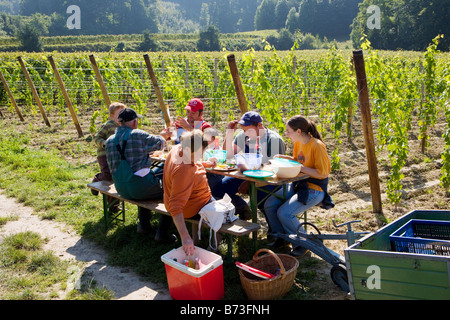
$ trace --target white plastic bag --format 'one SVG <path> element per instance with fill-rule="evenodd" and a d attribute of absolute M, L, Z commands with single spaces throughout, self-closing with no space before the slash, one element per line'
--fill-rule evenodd
<path fill-rule="evenodd" d="M 210 232 L 209 246 L 215 250 L 217 250 L 217 237 L 216 233 L 221 229 L 223 223 L 230 223 L 239 218 L 235 216 L 235 208 L 231 201 L 231 199 L 228 194 L 225 194 L 223 199 L 213 201 L 204 206 L 199 212 L 200 216 L 200 220 L 199 224 L 198 235 L 199 239 L 201 239 L 201 225 L 204 220 L 211 229 Z M 215 238 L 215 248 L 211 244 L 211 237 L 214 230 Z"/>

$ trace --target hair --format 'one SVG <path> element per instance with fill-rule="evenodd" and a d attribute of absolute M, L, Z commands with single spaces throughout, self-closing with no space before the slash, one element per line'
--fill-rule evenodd
<path fill-rule="evenodd" d="M 293 130 L 297 130 L 299 129 L 303 132 L 307 134 L 309 134 L 313 137 L 322 141 L 322 137 L 320 133 L 317 128 L 316 124 L 311 120 L 309 120 L 302 116 L 298 115 L 292 117 L 287 121 L 287 125 L 289 125 Z"/>
<path fill-rule="evenodd" d="M 203 132 L 204 139 L 209 140 L 209 142 L 210 142 L 220 135 L 219 131 L 217 129 L 210 127 L 208 128 L 206 128 Z"/>
<path fill-rule="evenodd" d="M 209 143 L 204 137 L 203 132 L 199 129 L 194 129 L 194 130 L 184 133 L 181 137 L 181 141 L 182 149 L 188 148 L 193 152 L 198 152 L 201 148 L 201 152 L 202 151 L 207 147 Z"/>
<path fill-rule="evenodd" d="M 114 114 L 118 109 L 122 109 L 128 107 L 124 104 L 119 102 L 116 102 L 112 103 L 109 107 L 109 114 Z"/>

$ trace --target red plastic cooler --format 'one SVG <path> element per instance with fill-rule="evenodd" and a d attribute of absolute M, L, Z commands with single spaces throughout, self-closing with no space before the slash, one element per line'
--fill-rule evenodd
<path fill-rule="evenodd" d="M 195 247 L 195 256 L 199 257 L 201 264 L 200 269 L 197 270 L 184 265 L 183 262 L 186 256 L 181 246 L 163 255 L 161 259 L 165 264 L 166 273 L 168 282 L 169 290 L 171 297 L 176 300 L 215 300 L 222 299 L 224 295 L 223 264 L 222 258 L 218 255 L 198 247 Z"/>

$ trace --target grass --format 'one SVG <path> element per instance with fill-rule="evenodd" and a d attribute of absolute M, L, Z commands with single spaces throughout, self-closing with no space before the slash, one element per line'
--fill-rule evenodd
<path fill-rule="evenodd" d="M 98 170 L 97 163 L 80 160 L 75 164 L 66 160 L 65 156 L 75 145 L 80 154 L 95 155 L 95 149 L 89 139 L 75 139 L 61 148 L 61 143 L 48 144 L 44 149 L 36 143 L 36 130 L 26 130 L 19 132 L 18 127 L 1 119 L 2 133 L 0 140 L 0 188 L 26 205 L 31 206 L 44 219 L 54 219 L 73 226 L 81 236 L 97 243 L 108 251 L 110 264 L 133 268 L 139 274 L 153 282 L 166 283 L 165 269 L 160 257 L 172 249 L 181 245 L 178 241 L 175 245 L 159 245 L 151 237 L 136 233 L 137 211 L 135 206 L 127 205 L 127 221 L 112 226 L 105 234 L 101 198 L 92 196 L 86 185 Z M 39 299 L 57 296 L 52 287 L 55 283 L 64 283 L 68 277 L 62 271 L 56 272 L 57 276 L 51 276 L 53 268 L 67 270 L 68 265 L 48 253 L 39 253 L 43 240 L 33 234 L 23 235 L 22 241 L 17 238 L 4 240 L 2 260 L 10 262 L 4 264 L 11 274 L 6 277 L 8 293 L 3 293 L 3 299 Z M 295 285 L 285 299 L 313 299 L 322 293 L 310 287 L 311 282 L 317 277 L 314 272 L 299 269 Z M 224 264 L 225 299 L 245 299 L 236 266 Z M 112 294 L 105 289 L 96 288 L 95 281 L 91 279 L 78 290 L 69 294 L 66 299 L 112 299 Z M 238 261 L 245 262 L 250 260 L 253 256 L 251 239 L 240 238 L 235 242 L 233 250 Z M 39 132 L 39 139 L 59 141 L 58 132 L 53 129 L 51 133 Z M 208 239 L 207 229 L 202 237 L 206 247 Z M 220 246 L 222 254 L 226 253 L 226 243 Z M 158 220 L 155 216 L 152 222 L 157 227 Z M 50 291 L 45 297 L 44 291 Z M 15 289 L 10 291 L 12 285 Z M 172 231 L 176 233 L 174 226 Z"/>
<path fill-rule="evenodd" d="M 68 284 L 71 279 L 71 275 L 68 271 L 74 266 L 73 263 L 61 260 L 50 251 L 43 251 L 42 247 L 46 240 L 41 238 L 40 234 L 33 232 L 27 231 L 14 234 L 6 237 L 0 245 L 0 299 L 5 300 L 39 300 L 60 298 L 68 288 Z M 112 293 L 108 290 L 95 288 L 86 290 L 71 290 L 69 293 L 71 299 L 111 299 Z"/>

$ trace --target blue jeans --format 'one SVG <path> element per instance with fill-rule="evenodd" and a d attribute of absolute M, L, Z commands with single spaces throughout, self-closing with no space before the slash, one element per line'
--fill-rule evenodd
<path fill-rule="evenodd" d="M 226 177 L 215 183 L 215 185 L 211 188 L 212 196 L 216 199 L 222 199 L 226 192 L 230 197 L 231 197 L 236 208 L 239 209 L 247 205 L 246 201 L 237 195 L 239 187 L 245 180 L 240 179 L 231 177 Z M 264 196 L 268 195 L 264 192 L 257 189 L 257 195 L 258 203 Z M 265 186 L 265 188 L 270 190 L 275 188 L 275 186 Z M 258 206 L 261 209 L 263 209 L 264 202 Z"/>
<path fill-rule="evenodd" d="M 288 234 L 297 234 L 298 229 L 302 231 L 299 220 L 296 216 L 305 211 L 312 207 L 321 203 L 324 198 L 324 192 L 311 189 L 309 189 L 309 195 L 307 204 L 305 205 L 297 200 L 297 193 L 294 192 L 292 184 L 288 184 L 286 187 L 286 201 L 281 200 L 272 195 L 265 202 L 264 207 L 267 220 L 271 230 L 270 232 Z M 282 197 L 283 195 L 283 189 L 279 189 L 276 194 Z"/>

